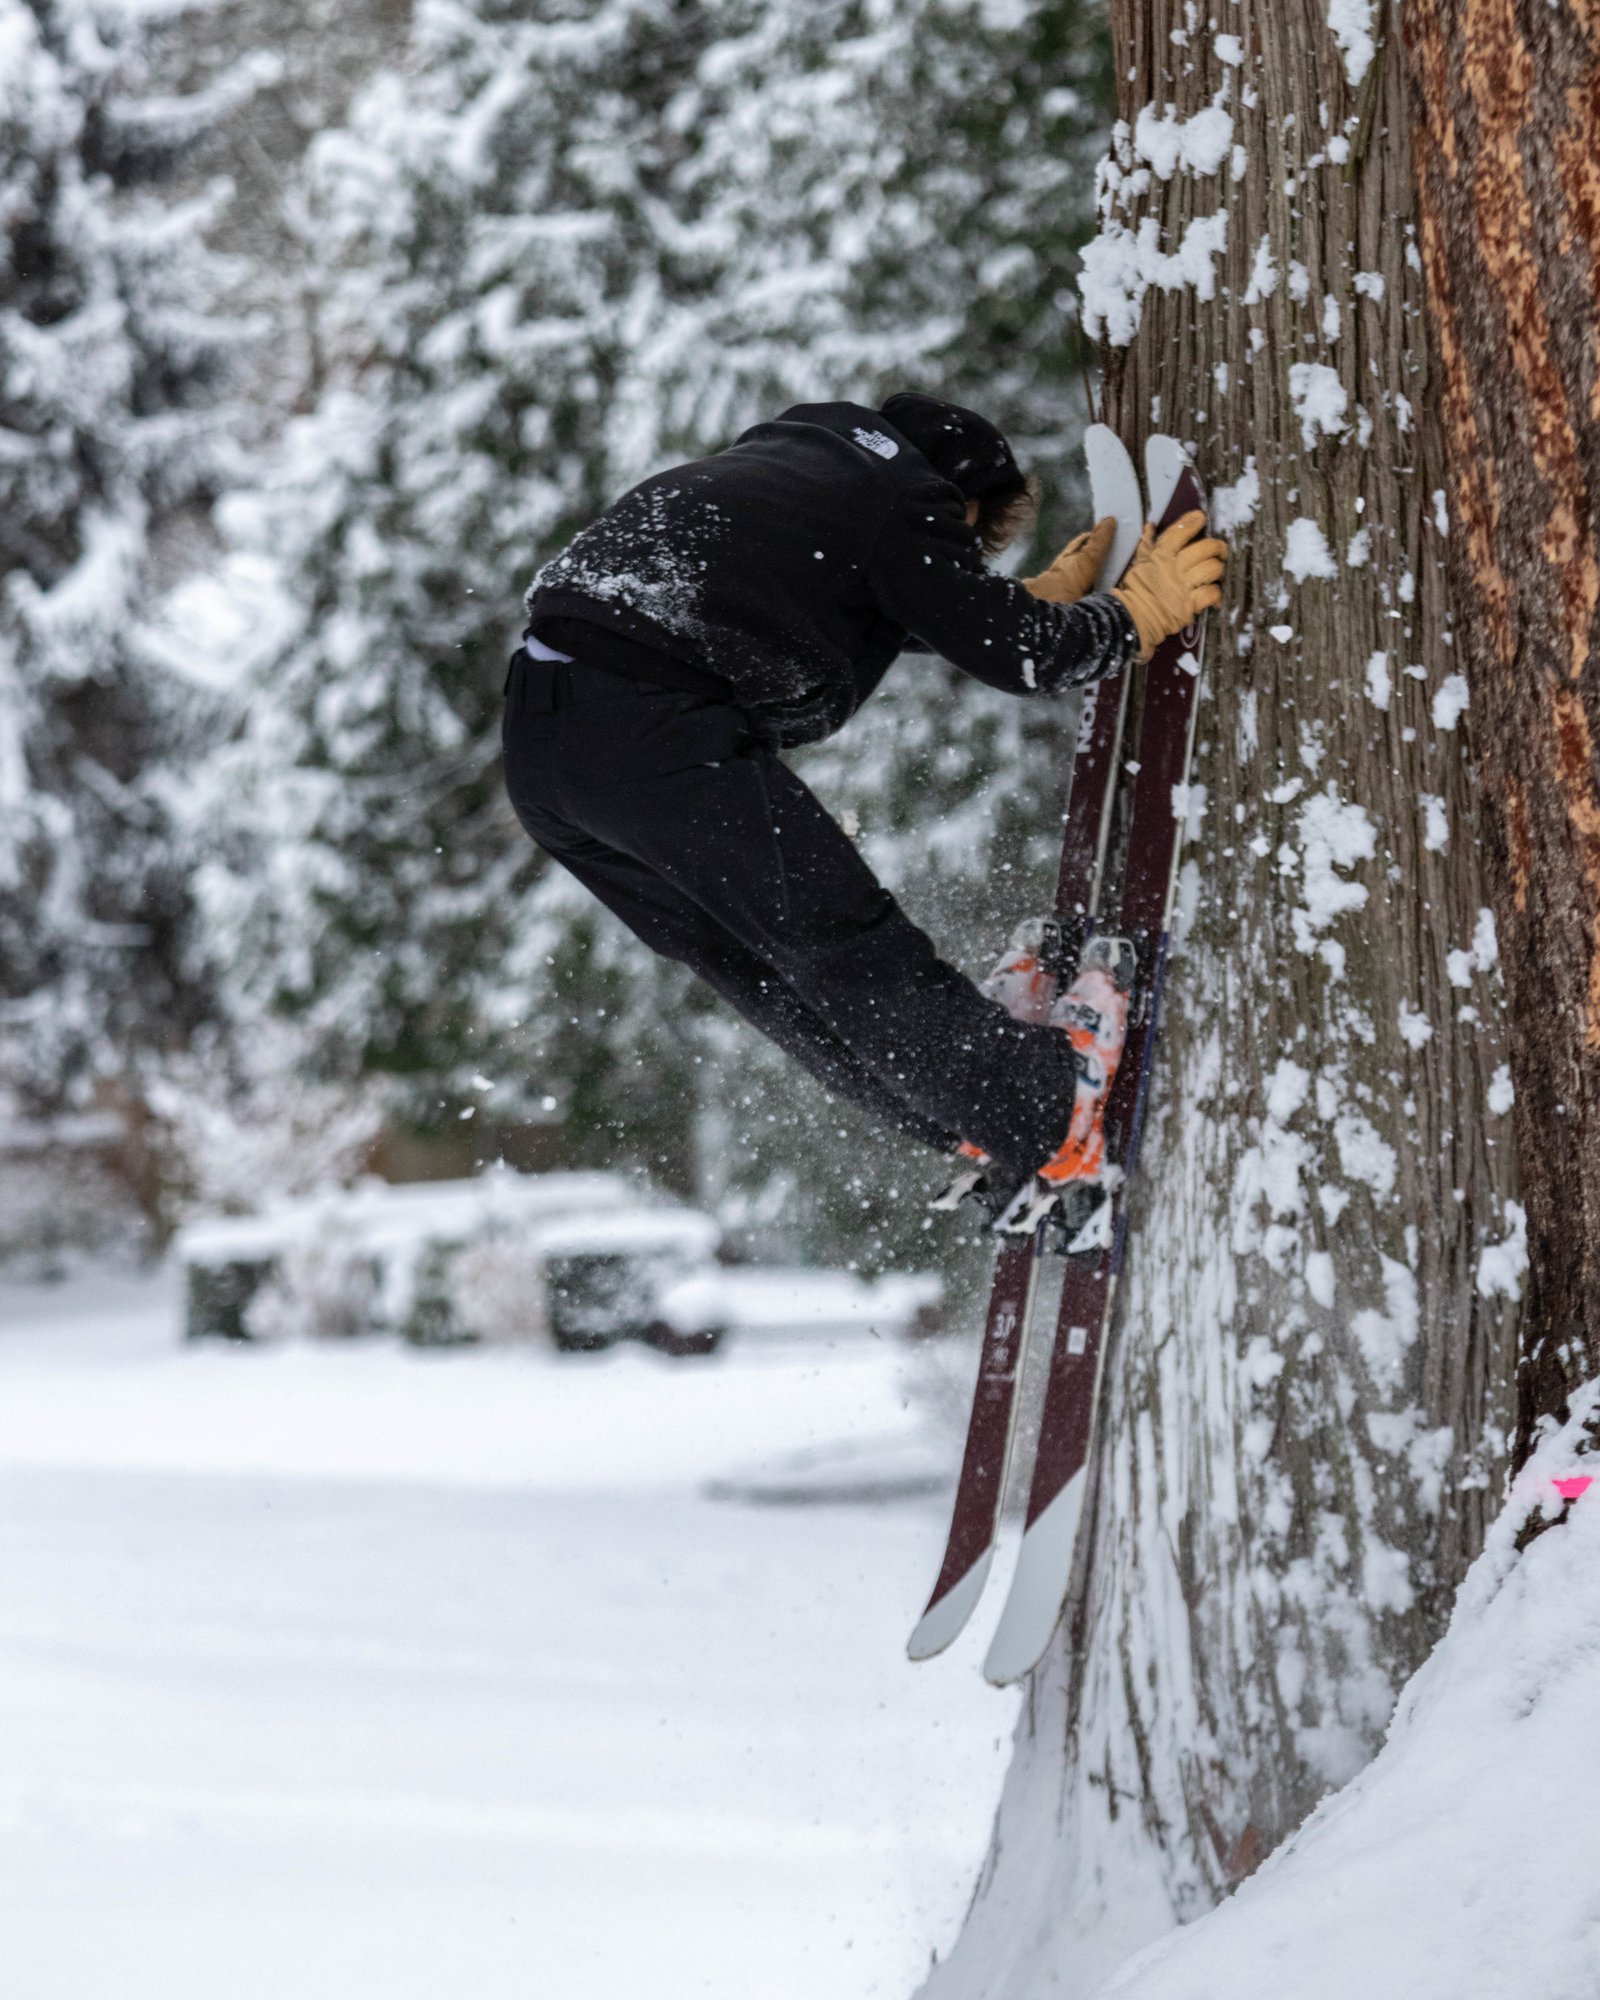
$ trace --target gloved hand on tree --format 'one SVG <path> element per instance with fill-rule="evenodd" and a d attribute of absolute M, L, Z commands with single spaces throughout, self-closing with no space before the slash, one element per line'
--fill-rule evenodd
<path fill-rule="evenodd" d="M 1101 566 L 1116 531 L 1116 518 L 1108 516 L 1097 522 L 1093 529 L 1081 533 L 1069 541 L 1047 569 L 1034 576 L 1021 579 L 1023 585 L 1034 597 L 1051 602 L 1073 603 L 1093 590 Z"/>
<path fill-rule="evenodd" d="M 1153 523 L 1146 525 L 1133 560 L 1113 594 L 1123 602 L 1138 629 L 1142 659 L 1148 660 L 1162 640 L 1183 630 L 1205 609 L 1220 603 L 1220 584 L 1228 553 L 1226 543 L 1214 537 L 1198 540 L 1207 523 L 1203 511 L 1188 512 L 1157 536 Z"/>

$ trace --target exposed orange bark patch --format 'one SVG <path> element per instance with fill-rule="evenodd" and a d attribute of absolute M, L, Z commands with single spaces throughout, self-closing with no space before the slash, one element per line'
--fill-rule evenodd
<path fill-rule="evenodd" d="M 1565 199 L 1569 226 L 1559 246 L 1561 255 L 1569 256 L 1580 246 L 1587 255 L 1595 326 L 1591 336 L 1589 416 L 1600 420 L 1600 156 L 1597 152 L 1597 138 L 1600 134 L 1600 67 L 1596 67 L 1581 84 L 1566 93 L 1567 119 L 1556 140 L 1558 171 Z"/>
<path fill-rule="evenodd" d="M 1266 1856 L 1267 1846 L 1259 1830 L 1254 1825 L 1247 1825 L 1224 1859 L 1224 1867 L 1230 1881 L 1239 1882 L 1254 1873 Z"/>
<path fill-rule="evenodd" d="M 1426 127 L 1426 137 L 1436 147 L 1451 181 L 1459 175 L 1459 154 L 1454 124 L 1445 111 L 1450 99 L 1448 58 L 1437 16 L 1430 7 L 1416 10 L 1412 26 L 1425 81 L 1424 97 L 1427 111 L 1439 113 L 1439 121 Z M 1419 161 L 1416 171 L 1419 183 L 1423 177 Z"/>
<path fill-rule="evenodd" d="M 1473 199 L 1479 226 L 1485 278 L 1500 298 L 1511 358 L 1523 382 L 1532 423 L 1534 459 L 1550 490 L 1550 509 L 1539 553 L 1557 568 L 1570 673 L 1578 674 L 1589 657 L 1595 610 L 1600 601 L 1600 567 L 1595 558 L 1588 488 L 1568 399 L 1556 360 L 1558 348 L 1549 319 L 1538 258 L 1539 234 L 1520 147 L 1530 114 L 1534 71 L 1527 45 L 1518 31 L 1511 0 L 1466 0 L 1463 16 L 1465 79 L 1477 115 L 1480 142 L 1473 177 Z"/>
<path fill-rule="evenodd" d="M 1600 841 L 1600 798 L 1595 797 L 1596 774 L 1591 733 L 1586 713 L 1578 694 L 1569 687 L 1557 687 L 1553 692 L 1559 772 L 1572 824 L 1585 838 Z"/>
<path fill-rule="evenodd" d="M 1557 775 L 1569 820 L 1580 845 L 1579 865 L 1589 898 L 1588 927 L 1590 942 L 1590 963 L 1584 1037 L 1586 1047 L 1600 1054 L 1600 791 L 1588 718 L 1579 694 L 1569 686 L 1556 686 L 1552 691 L 1555 731 Z"/>
<path fill-rule="evenodd" d="M 1519 916 L 1526 912 L 1530 879 L 1531 845 L 1529 832 L 1527 796 L 1525 788 L 1517 777 L 1509 776 L 1507 780 L 1507 808 L 1506 821 L 1514 903 Z"/>
<path fill-rule="evenodd" d="M 1530 1449 L 1537 1420 L 1558 1410 L 1578 1379 L 1600 1368 L 1600 1134 L 1593 1091 L 1600 1072 L 1600 560 L 1600 0 L 1401 0 L 1395 8 L 1407 48 L 1433 376 L 1449 468 L 1457 484 L 1487 461 L 1498 479 L 1491 533 L 1516 620 L 1515 639 L 1479 618 L 1481 561 L 1473 535 L 1453 537 L 1448 568 L 1461 602 L 1462 660 L 1486 697 L 1491 726 L 1479 732 L 1480 780 L 1502 836 L 1490 855 L 1493 896 L 1505 936 L 1510 1007 L 1529 1076 L 1569 1100 L 1568 1146 L 1558 1156 L 1518 1134 L 1533 1265 L 1521 1347 L 1519 1457 Z"/>

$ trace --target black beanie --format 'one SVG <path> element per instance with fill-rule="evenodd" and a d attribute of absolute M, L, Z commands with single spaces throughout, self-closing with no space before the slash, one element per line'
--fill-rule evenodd
<path fill-rule="evenodd" d="M 880 405 L 882 415 L 971 501 L 990 495 L 1009 497 L 1025 490 L 1026 482 L 1001 431 L 987 419 L 958 405 L 916 392 L 899 392 Z"/>

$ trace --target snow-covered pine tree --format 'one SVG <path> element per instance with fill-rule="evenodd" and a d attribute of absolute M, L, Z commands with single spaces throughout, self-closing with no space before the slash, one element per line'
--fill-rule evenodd
<path fill-rule="evenodd" d="M 141 1053 L 179 1042 L 209 1009 L 204 983 L 193 976 L 192 912 L 169 810 L 169 790 L 205 719 L 204 699 L 162 669 L 147 642 L 152 601 L 181 565 L 187 533 L 218 484 L 228 426 L 227 385 L 245 330 L 217 305 L 227 273 L 203 242 L 223 189 L 175 203 L 166 193 L 196 145 L 252 85 L 250 65 L 194 95 L 169 94 L 158 67 L 163 9 L 97 5 L 94 0 L 0 0 L 0 542 L 5 574 L 0 589 L 0 1085 L 36 1108 L 84 1101 L 98 1082 L 127 1079 Z"/>
<path fill-rule="evenodd" d="M 1082 418 L 1074 348 L 1061 311 L 1088 208 L 1090 136 L 1105 58 L 1095 10 L 1058 1 L 997 10 L 961 0 L 842 0 L 804 11 L 761 0 L 601 6 L 422 7 L 403 69 L 378 79 L 312 155 L 311 212 L 321 266 L 321 390 L 247 531 L 280 550 L 298 622 L 216 775 L 235 862 L 210 877 L 214 923 L 246 1004 L 296 1008 L 326 1064 L 408 1070 L 415 1117 L 467 1108 L 472 1073 L 492 1073 L 507 1114 L 558 1098 L 570 1158 L 617 1151 L 683 1171 L 691 1071 L 708 1114 L 725 1111 L 723 1160 L 753 1138 L 737 1174 L 754 1197 L 776 1173 L 882 1147 L 721 1023 L 529 850 L 498 803 L 493 762 L 501 668 L 521 581 L 589 515 L 657 465 L 725 445 L 746 424 L 804 396 L 876 395 L 912 380 L 969 396 L 1010 426 L 1051 490 L 1062 480 Z M 867 821 L 872 856 L 942 934 L 993 949 L 995 930 L 970 921 L 1001 867 L 1044 861 L 1062 716 L 1005 701 L 925 664 L 901 673 L 839 744 L 809 760 L 810 775 Z M 859 1253 L 863 1199 L 881 1209 L 884 1173 L 813 1210 L 812 1241 L 843 1231 Z"/>
<path fill-rule="evenodd" d="M 311 367 L 311 333 L 305 288 L 308 246 L 298 203 L 289 197 L 314 137 L 345 120 L 351 101 L 368 76 L 391 65 L 409 30 L 412 0 L 210 0 L 202 10 L 180 11 L 174 30 L 180 54 L 179 84 L 190 87 L 213 74 L 219 48 L 269 53 L 251 57 L 262 71 L 259 88 L 222 123 L 205 147 L 205 171 L 227 175 L 235 196 L 208 233 L 214 245 L 235 257 L 238 281 L 231 295 L 244 308 L 270 317 L 273 338 L 254 347 L 246 390 L 251 427 L 240 440 L 243 451 L 254 453 L 275 436 L 302 396 Z"/>
<path fill-rule="evenodd" d="M 308 157 L 305 209 L 315 263 L 318 357 L 312 410 L 291 425 L 272 481 L 227 516 L 236 540 L 274 553 L 292 613 L 288 637 L 247 690 L 236 735 L 209 775 L 222 842 L 205 894 L 238 1014 L 270 1007 L 300 1019 L 312 1065 L 328 1074 L 385 1073 L 399 1080 L 395 1108 L 425 1126 L 473 1107 L 475 1074 L 506 1080 L 492 1108 L 512 1119 L 558 1097 L 572 1124 L 592 1126 L 628 1083 L 617 1070 L 651 1049 L 647 1011 L 621 976 L 631 964 L 560 875 L 542 872 L 504 805 L 497 765 L 500 688 L 521 584 L 536 562 L 604 504 L 615 482 L 603 417 L 655 289 L 650 212 L 661 170 L 659 110 L 697 53 L 692 11 L 641 0 L 511 7 L 428 0 L 417 10 L 404 67 L 379 73 Z M 656 1050 L 632 1103 L 642 1112 L 670 1055 Z"/>
<path fill-rule="evenodd" d="M 1504 1460 L 1518 1275 L 1495 927 L 1479 883 L 1478 811 L 1443 559 L 1451 513 L 1427 368 L 1408 110 L 1396 4 L 1309 11 L 1241 5 L 1212 27 L 1177 0 L 1124 0 L 1112 13 L 1121 116 L 1102 178 L 1102 231 L 1085 255 L 1087 308 L 1108 343 L 1108 417 L 1134 445 L 1158 426 L 1190 438 L 1236 550 L 1203 695 L 1179 927 L 1104 1404 L 1089 1553 L 1067 1618 L 1028 1693 L 988 1865 L 960 1942 L 925 1990 L 937 2000 L 1088 1995 L 1122 1955 L 1176 1920 L 1200 1913 L 1372 1754 L 1401 1681 L 1430 1649 L 1493 1505 Z"/>

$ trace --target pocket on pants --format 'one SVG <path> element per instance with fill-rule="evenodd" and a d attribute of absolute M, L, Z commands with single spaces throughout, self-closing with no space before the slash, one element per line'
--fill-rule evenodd
<path fill-rule="evenodd" d="M 508 747 L 515 741 L 548 741 L 554 737 L 557 723 L 556 687 L 554 671 L 550 664 L 532 661 L 519 647 L 509 663 L 505 685 L 505 705 L 502 717 L 502 740 Z"/>
<path fill-rule="evenodd" d="M 558 728 L 560 719 L 551 689 L 533 678 L 525 655 L 521 662 L 514 658 L 507 676 L 507 697 L 501 727 L 503 780 L 508 798 L 520 824 L 536 841 L 548 835 L 551 822 L 560 818 L 557 796 Z"/>

